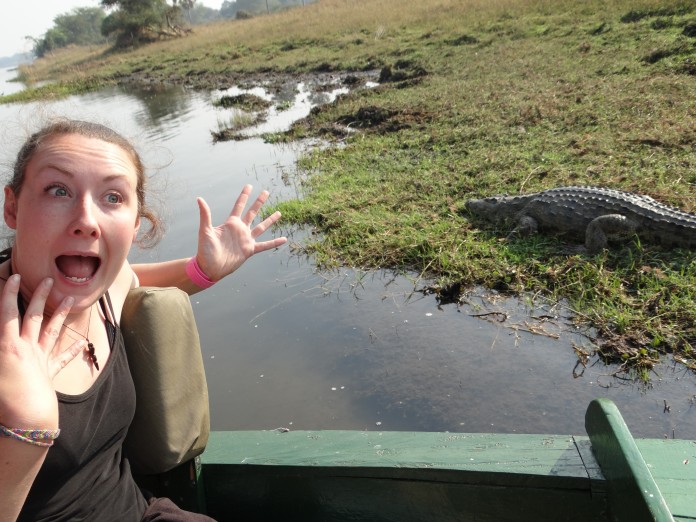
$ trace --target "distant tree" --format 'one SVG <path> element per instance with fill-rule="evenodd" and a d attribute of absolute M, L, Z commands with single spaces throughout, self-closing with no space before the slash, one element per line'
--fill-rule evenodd
<path fill-rule="evenodd" d="M 180 13 L 185 12 L 187 18 L 190 23 L 191 17 L 191 12 L 197 0 L 172 0 L 173 6 L 175 10 L 178 8 Z"/>
<path fill-rule="evenodd" d="M 235 0 L 224 0 L 219 11 L 221 17 L 226 18 L 235 18 L 236 16 L 237 9 Z"/>
<path fill-rule="evenodd" d="M 272 10 L 279 2 L 276 0 L 237 0 L 236 2 L 237 10 L 255 14 L 262 13 Z"/>
<path fill-rule="evenodd" d="M 85 7 L 74 9 L 71 13 L 67 14 L 58 15 L 54 20 L 55 27 L 70 35 L 70 43 L 74 43 L 80 45 L 85 45 L 104 42 L 104 38 L 100 30 L 101 24 L 106 15 L 102 9 L 97 7 Z"/>
<path fill-rule="evenodd" d="M 220 14 L 218 10 L 207 7 L 200 4 L 196 3 L 192 9 L 188 11 L 188 18 L 190 23 L 194 25 L 198 24 L 202 24 L 216 20 L 220 18 Z"/>
<path fill-rule="evenodd" d="M 67 36 L 55 28 L 51 28 L 46 32 L 42 38 L 37 39 L 34 41 L 33 52 L 36 57 L 42 57 L 56 49 L 67 46 Z"/>
<path fill-rule="evenodd" d="M 77 8 L 70 12 L 59 15 L 54 18 L 54 26 L 48 30 L 42 38 L 34 39 L 34 55 L 40 57 L 53 50 L 70 45 L 83 45 L 98 44 L 106 42 L 100 31 L 102 20 L 107 16 L 101 8 L 87 7 L 83 8 Z"/>
<path fill-rule="evenodd" d="M 101 0 L 101 5 L 115 10 L 104 19 L 100 30 L 104 36 L 116 36 L 116 47 L 122 47 L 147 42 L 164 35 L 171 36 L 180 36 L 188 32 L 181 25 L 183 8 L 193 8 L 195 1 L 183 0 L 174 0 L 171 6 L 164 0 Z"/>
<path fill-rule="evenodd" d="M 300 6 L 315 2 L 316 0 L 225 0 L 220 9 L 220 16 L 223 18 L 245 18 L 251 15 L 274 11 L 291 7 Z"/>

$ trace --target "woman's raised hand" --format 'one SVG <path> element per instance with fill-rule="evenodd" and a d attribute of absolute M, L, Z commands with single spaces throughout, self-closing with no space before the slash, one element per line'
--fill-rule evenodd
<path fill-rule="evenodd" d="M 27 308 L 24 318 L 20 318 L 17 302 L 21 276 L 16 274 L 9 277 L 0 296 L 0 423 L 15 428 L 56 429 L 58 422 L 57 399 L 52 381 L 62 368 L 84 350 L 85 341 L 80 340 L 61 350 L 59 346 L 60 331 L 74 301 L 71 297 L 66 297 L 56 309 L 50 319 L 44 316 L 45 305 L 53 285 L 52 278 L 44 279 L 36 289 Z"/>
<path fill-rule="evenodd" d="M 281 246 L 288 240 L 284 237 L 276 238 L 266 241 L 255 241 L 260 236 L 280 218 L 280 212 L 275 212 L 252 228 L 252 224 L 260 209 L 267 199 L 269 194 L 264 190 L 245 213 L 245 209 L 252 189 L 252 185 L 246 185 L 239 196 L 229 216 L 221 225 L 213 227 L 210 208 L 202 198 L 198 198 L 198 202 L 200 214 L 200 222 L 197 257 L 198 264 L 209 279 L 216 281 L 232 273 L 254 254 Z"/>

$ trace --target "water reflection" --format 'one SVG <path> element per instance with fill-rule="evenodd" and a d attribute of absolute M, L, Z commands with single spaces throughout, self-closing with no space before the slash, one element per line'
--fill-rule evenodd
<path fill-rule="evenodd" d="M 388 273 L 365 274 L 348 270 L 328 274 L 315 271 L 311 261 L 294 255 L 289 246 L 256 257 L 232 277 L 192 299 L 201 334 L 209 386 L 213 429 L 270 429 L 282 426 L 298 429 L 452 430 L 478 432 L 584 433 L 584 411 L 591 398 L 607 395 L 618 403 L 632 431 L 638 436 L 696 438 L 695 377 L 678 366 L 662 365 L 651 389 L 616 381 L 602 364 L 590 365 L 578 379 L 572 376 L 577 359 L 572 346 L 587 343 L 581 332 L 569 332 L 561 310 L 531 310 L 516 301 L 487 301 L 473 297 L 467 307 L 439 306 L 434 297 L 415 293 L 413 280 Z M 155 174 L 155 194 L 168 218 L 168 235 L 155 250 L 133 252 L 132 261 L 189 256 L 195 252 L 198 212 L 194 196 L 201 195 L 212 205 L 215 222 L 225 218 L 242 184 L 271 189 L 273 198 L 296 197 L 295 188 L 284 181 L 292 177 L 302 144 L 280 147 L 267 145 L 259 138 L 213 144 L 210 134 L 220 115 L 211 102 L 223 94 L 195 92 L 172 86 L 144 89 L 114 88 L 49 104 L 0 106 L 0 119 L 4 129 L 18 129 L 42 107 L 49 112 L 108 122 L 138 142 L 150 167 L 166 167 Z M 301 84 L 290 89 L 260 91 L 265 96 L 294 101 L 289 111 L 277 111 L 256 133 L 278 129 L 309 111 L 316 91 Z M 560 335 L 559 339 L 523 327 L 530 314 L 557 316 L 544 324 L 545 332 Z M 11 136 L 5 131 L 4 164 L 9 165 L 23 133 Z M 514 314 L 506 324 L 486 320 L 481 314 L 501 310 Z M 302 241 L 304 231 L 291 231 L 294 241 Z M 664 400 L 672 407 L 665 412 Z"/>
<path fill-rule="evenodd" d="M 138 126 L 148 130 L 148 136 L 154 139 L 165 139 L 171 136 L 177 126 L 185 125 L 196 115 L 192 112 L 194 104 L 183 87 L 169 84 L 154 84 L 145 86 L 128 86 L 120 88 L 116 91 L 124 93 L 138 100 L 142 108 L 136 113 L 135 118 Z"/>

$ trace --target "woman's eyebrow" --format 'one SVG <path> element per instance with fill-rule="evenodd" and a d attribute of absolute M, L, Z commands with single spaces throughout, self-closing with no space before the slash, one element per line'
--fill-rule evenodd
<path fill-rule="evenodd" d="M 71 171 L 61 167 L 60 165 L 51 163 L 47 163 L 46 165 L 42 166 L 42 167 L 39 172 L 40 174 L 48 169 L 51 169 L 56 170 L 65 175 L 69 177 L 74 178 L 74 174 Z"/>
<path fill-rule="evenodd" d="M 48 163 L 40 170 L 43 171 L 47 169 L 53 169 L 58 171 L 62 174 L 70 178 L 75 178 L 75 175 L 72 171 L 60 166 L 59 164 Z M 112 181 L 122 179 L 128 180 L 130 176 L 126 172 L 122 173 L 114 173 L 104 176 L 104 181 Z"/>

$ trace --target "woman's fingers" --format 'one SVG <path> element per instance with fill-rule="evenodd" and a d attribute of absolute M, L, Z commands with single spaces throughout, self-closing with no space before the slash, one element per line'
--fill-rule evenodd
<path fill-rule="evenodd" d="M 276 238 L 268 241 L 262 242 L 258 242 L 255 244 L 255 248 L 254 252 L 255 254 L 279 247 L 283 245 L 287 242 L 287 238 L 283 237 L 279 237 L 281 238 Z"/>
<path fill-rule="evenodd" d="M 249 227 L 257 215 L 260 209 L 266 201 L 269 195 L 268 191 L 263 191 L 258 197 L 250 208 L 245 215 L 243 221 Z"/>
<path fill-rule="evenodd" d="M 17 342 L 25 343 L 39 347 L 49 356 L 49 367 L 57 367 L 55 373 L 80 352 L 83 342 L 74 343 L 60 354 L 54 354 L 64 322 L 68 315 L 74 302 L 74 298 L 66 296 L 48 319 L 44 312 L 45 306 L 53 286 L 53 280 L 49 277 L 40 282 L 33 294 L 21 323 L 21 329 L 18 305 L 18 300 L 21 277 L 15 273 L 7 280 L 0 299 L 0 332 L 9 339 L 15 338 Z"/>
<path fill-rule="evenodd" d="M 58 341 L 63 324 L 75 300 L 71 297 L 66 297 L 56 309 L 44 328 L 43 332 L 50 351 L 48 365 L 49 376 L 53 378 L 72 360 L 84 350 L 87 341 L 80 339 L 73 343 L 65 349 L 57 353 Z"/>
<path fill-rule="evenodd" d="M 85 340 L 80 339 L 71 344 L 71 345 L 58 354 L 52 354 L 52 356 L 49 360 L 48 369 L 50 378 L 53 379 L 67 364 L 84 351 L 86 344 Z"/>
<path fill-rule="evenodd" d="M 40 340 L 47 348 L 52 350 L 58 341 L 64 322 L 68 315 L 74 302 L 74 298 L 70 297 L 66 297 L 55 310 L 53 314 L 45 323 L 42 334 L 44 338 Z"/>
<path fill-rule="evenodd" d="M 78 340 L 64 349 L 59 349 L 59 341 L 64 323 L 74 303 L 74 297 L 65 297 L 48 319 L 44 313 L 44 307 L 53 284 L 52 279 L 45 279 L 39 286 L 32 297 L 25 316 L 22 327 L 22 336 L 28 336 L 29 341 L 33 343 L 38 342 L 38 346 L 43 350 L 47 357 L 47 365 L 49 376 L 52 379 L 72 360 L 84 350 L 86 341 Z"/>
<path fill-rule="evenodd" d="M 26 335 L 30 339 L 38 339 L 40 334 L 42 325 L 44 320 L 44 313 L 45 305 L 53 285 L 53 280 L 49 277 L 40 282 L 33 294 L 22 322 L 22 336 Z"/>
<path fill-rule="evenodd" d="M 198 202 L 200 214 L 200 222 L 197 257 L 200 267 L 208 276 L 216 280 L 230 274 L 248 259 L 251 255 L 280 246 L 286 242 L 287 238 L 279 238 L 264 242 L 255 241 L 260 236 L 280 218 L 280 212 L 275 212 L 256 225 L 252 225 L 269 196 L 269 192 L 265 190 L 261 192 L 248 209 L 245 211 L 253 187 L 247 183 L 242 189 L 226 221 L 217 227 L 213 227 L 210 208 L 202 198 L 198 198 Z"/>
<path fill-rule="evenodd" d="M 252 186 L 248 184 L 243 187 L 242 191 L 237 199 L 230 215 L 232 217 L 242 218 L 241 217 L 248 200 L 249 195 L 252 189 Z"/>
<path fill-rule="evenodd" d="M 255 239 L 261 235 L 276 222 L 280 219 L 281 215 L 280 211 L 276 211 L 265 219 L 260 223 L 253 228 L 251 232 L 254 239 Z"/>
<path fill-rule="evenodd" d="M 199 197 L 197 201 L 199 208 L 199 235 L 208 229 L 212 228 L 212 216 L 210 208 L 203 198 Z"/>
<path fill-rule="evenodd" d="M 9 277 L 4 287 L 0 301 L 0 328 L 3 332 L 3 336 L 10 334 L 17 335 L 18 331 L 19 312 L 17 306 L 17 299 L 20 283 L 20 276 L 16 274 Z"/>

